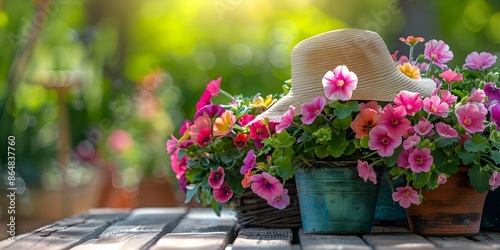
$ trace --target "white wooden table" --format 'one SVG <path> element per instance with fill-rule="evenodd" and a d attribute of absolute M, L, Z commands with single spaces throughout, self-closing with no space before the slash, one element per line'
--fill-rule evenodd
<path fill-rule="evenodd" d="M 140 208 L 134 210 L 112 209 L 92 209 L 87 213 L 67 218 L 42 227 L 31 232 L 16 236 L 15 241 L 5 240 L 0 242 L 0 249 L 28 249 L 32 250 L 45 249 L 73 249 L 77 250 L 88 249 L 187 249 L 194 250 L 227 249 L 335 249 L 358 250 L 437 249 L 500 249 L 500 232 L 483 232 L 477 236 L 463 237 L 424 237 L 410 233 L 406 227 L 374 227 L 370 234 L 360 235 L 330 235 L 304 234 L 299 230 L 293 230 L 289 228 L 239 228 L 234 212 L 229 210 L 223 211 L 222 216 L 218 217 L 209 209 L 161 208 Z"/>

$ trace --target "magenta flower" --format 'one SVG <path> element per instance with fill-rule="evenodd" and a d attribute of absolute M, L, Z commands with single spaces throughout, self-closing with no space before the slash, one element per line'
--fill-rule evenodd
<path fill-rule="evenodd" d="M 254 115 L 249 114 L 245 114 L 238 120 L 238 124 L 243 127 L 245 126 L 252 121 L 255 117 Z"/>
<path fill-rule="evenodd" d="M 254 122 L 250 125 L 249 126 L 250 133 L 250 137 L 255 140 L 258 139 L 262 140 L 267 138 L 270 136 L 269 131 L 266 125 L 262 120 L 257 120 L 259 121 Z"/>
<path fill-rule="evenodd" d="M 420 121 L 413 127 L 415 132 L 420 135 L 424 135 L 423 136 L 427 135 L 431 132 L 434 127 L 434 125 L 424 117 L 422 117 L 418 120 Z"/>
<path fill-rule="evenodd" d="M 225 173 L 223 168 L 220 165 L 215 172 L 212 168 L 210 171 L 210 175 L 208 179 L 208 182 L 210 186 L 214 189 L 219 189 L 224 182 Z"/>
<path fill-rule="evenodd" d="M 445 174 L 444 173 L 440 173 L 442 174 L 439 174 L 437 181 L 438 184 L 441 185 L 446 183 L 447 182 L 447 178 Z"/>
<path fill-rule="evenodd" d="M 488 107 L 492 104 L 490 103 L 500 102 L 500 88 L 497 88 L 494 83 L 489 82 L 484 85 L 484 89 L 485 93 L 488 98 L 489 102 L 485 105 Z"/>
<path fill-rule="evenodd" d="M 222 115 L 226 110 L 224 108 L 217 104 L 209 104 L 204 106 L 194 114 L 194 119 L 196 119 L 201 116 L 203 116 L 204 113 L 207 113 L 208 117 L 211 118 L 218 117 Z"/>
<path fill-rule="evenodd" d="M 440 122 L 436 124 L 436 130 L 439 135 L 444 138 L 456 138 L 458 137 L 458 133 L 454 128 L 447 124 L 442 122 Z"/>
<path fill-rule="evenodd" d="M 288 194 L 288 189 L 283 189 L 283 191 L 281 195 L 276 196 L 273 200 L 269 201 L 268 200 L 268 205 L 272 206 L 280 210 L 281 210 L 287 207 L 290 203 L 290 198 Z"/>
<path fill-rule="evenodd" d="M 407 150 L 403 150 L 398 157 L 397 165 L 402 168 L 406 168 L 405 169 L 410 167 L 409 159 L 409 155 L 414 151 L 414 148 L 411 148 Z"/>
<path fill-rule="evenodd" d="M 477 104 L 467 103 L 463 105 L 456 109 L 455 113 L 458 119 L 459 124 L 463 126 L 467 131 L 472 134 L 477 132 L 481 132 L 484 130 L 485 126 L 484 122 L 486 121 L 486 116 L 480 109 Z"/>
<path fill-rule="evenodd" d="M 210 81 L 207 85 L 206 90 L 208 90 L 210 92 L 211 96 L 218 96 L 220 92 L 221 77 L 220 77 L 215 80 Z"/>
<path fill-rule="evenodd" d="M 500 173 L 495 171 L 494 171 L 492 175 L 489 180 L 489 184 L 491 187 L 491 191 L 493 191 L 499 187 L 500 185 Z"/>
<path fill-rule="evenodd" d="M 244 175 L 245 174 L 254 167 L 256 166 L 256 157 L 254 154 L 254 150 L 250 150 L 247 154 L 243 161 L 244 165 L 240 168 L 240 174 Z"/>
<path fill-rule="evenodd" d="M 166 147 L 166 149 L 167 153 L 171 154 L 179 147 L 179 143 L 178 139 L 171 134 L 171 140 L 167 140 Z"/>
<path fill-rule="evenodd" d="M 497 129 L 500 129 L 500 104 L 498 104 L 496 103 L 490 107 L 490 113 L 492 121 L 494 121 L 497 126 Z"/>
<path fill-rule="evenodd" d="M 420 200 L 420 198 L 417 191 L 415 190 L 410 186 L 405 186 L 407 187 L 397 187 L 395 192 L 392 194 L 392 198 L 395 202 L 399 202 L 400 206 L 404 208 L 407 208 L 411 206 L 411 204 L 419 204 Z"/>
<path fill-rule="evenodd" d="M 377 124 L 381 125 L 386 127 L 390 134 L 395 137 L 399 137 L 405 134 L 406 130 L 411 126 L 411 122 L 406 118 L 406 109 L 402 106 L 394 107 L 388 103 L 383 109 L 379 115 L 377 122 Z"/>
<path fill-rule="evenodd" d="M 188 130 L 189 126 L 191 126 L 193 123 L 189 120 L 186 119 L 180 127 L 179 130 L 180 135 L 184 135 L 187 130 Z"/>
<path fill-rule="evenodd" d="M 490 67 L 494 64 L 495 64 L 497 57 L 494 55 L 490 53 L 486 52 L 482 52 L 478 54 L 478 52 L 473 52 L 466 56 L 465 63 L 462 67 L 466 67 L 477 70 L 481 70 L 486 69 Z"/>
<path fill-rule="evenodd" d="M 412 153 L 409 154 L 408 162 L 410 165 L 410 169 L 414 172 L 428 172 L 433 163 L 433 158 L 431 154 L 431 150 L 428 148 L 415 148 Z"/>
<path fill-rule="evenodd" d="M 468 101 L 473 102 L 483 103 L 485 99 L 486 95 L 484 91 L 485 90 L 473 88 L 471 93 L 468 99 Z"/>
<path fill-rule="evenodd" d="M 419 93 L 410 92 L 406 91 L 402 91 L 394 98 L 394 102 L 396 107 L 401 106 L 405 108 L 407 114 L 412 116 L 417 112 L 421 110 L 423 106 L 423 102 L 421 98 Z"/>
<path fill-rule="evenodd" d="M 443 72 L 440 74 L 438 75 L 441 77 L 448 83 L 456 82 L 461 81 L 463 80 L 463 76 L 462 74 L 458 74 L 455 72 L 448 69 L 448 70 Z"/>
<path fill-rule="evenodd" d="M 420 141 L 420 136 L 418 134 L 414 134 L 410 136 L 404 141 L 403 142 L 403 147 L 405 150 L 409 150 L 411 148 L 415 147 Z"/>
<path fill-rule="evenodd" d="M 212 193 L 213 193 L 213 197 L 217 202 L 221 203 L 225 203 L 229 201 L 232 197 L 233 196 L 233 192 L 229 187 L 227 183 L 223 183 L 218 189 L 214 189 Z"/>
<path fill-rule="evenodd" d="M 329 71 L 323 76 L 322 83 L 324 88 L 324 92 L 326 97 L 331 100 L 339 100 L 346 101 L 352 98 L 352 92 L 356 89 L 358 81 L 358 77 L 354 72 L 350 72 L 345 65 L 339 65 L 333 71 Z"/>
<path fill-rule="evenodd" d="M 423 101 L 424 106 L 424 110 L 429 113 L 433 114 L 446 118 L 448 115 L 449 110 L 449 106 L 446 102 L 442 102 L 441 99 L 437 96 L 432 96 L 430 97 L 426 97 Z"/>
<path fill-rule="evenodd" d="M 457 101 L 458 97 L 451 94 L 451 92 L 447 90 L 442 90 L 441 93 L 441 102 L 445 102 L 449 107 L 452 106 Z"/>
<path fill-rule="evenodd" d="M 211 104 L 211 100 L 212 96 L 209 90 L 205 90 L 202 94 L 199 100 L 196 105 L 196 110 L 200 110 L 201 109 L 205 106 Z"/>
<path fill-rule="evenodd" d="M 252 183 L 251 188 L 253 192 L 268 201 L 274 200 L 275 198 L 283 193 L 283 187 L 278 179 L 265 172 L 254 175 L 249 179 Z"/>
<path fill-rule="evenodd" d="M 170 156 L 171 166 L 172 169 L 176 175 L 176 179 L 180 179 L 183 174 L 187 171 L 187 160 L 188 160 L 186 156 L 183 156 L 180 160 L 178 156 L 180 150 L 178 149 Z"/>
<path fill-rule="evenodd" d="M 371 181 L 375 184 L 377 184 L 377 176 L 372 166 L 369 165 L 368 162 L 359 160 L 357 162 L 357 166 L 358 174 L 366 183 L 368 179 L 369 180 Z"/>
<path fill-rule="evenodd" d="M 203 128 L 198 134 L 196 140 L 197 144 L 201 146 L 201 147 L 205 147 L 209 145 L 212 141 L 212 137 L 211 130 L 210 128 Z"/>
<path fill-rule="evenodd" d="M 323 109 L 326 104 L 326 101 L 324 97 L 320 96 L 319 96 L 315 98 L 311 101 L 311 102 L 303 104 L 301 108 L 301 112 L 302 116 L 301 121 L 305 124 L 309 125 L 310 124 L 314 121 L 317 116 L 319 116 Z"/>
<path fill-rule="evenodd" d="M 431 40 L 425 44 L 424 54 L 426 59 L 439 66 L 443 65 L 452 59 L 453 59 L 453 55 L 452 51 L 449 50 L 449 46 L 444 42 L 440 40 L 438 41 L 434 39 L 432 40 Z"/>
<path fill-rule="evenodd" d="M 292 125 L 293 121 L 294 114 L 295 108 L 294 106 L 290 106 L 289 110 L 280 118 L 280 122 L 276 127 L 276 132 L 279 133 L 283 130 L 287 128 L 291 125 Z"/>
<path fill-rule="evenodd" d="M 378 125 L 370 130 L 369 135 L 369 140 L 368 145 L 371 150 L 377 150 L 380 156 L 392 156 L 396 147 L 400 145 L 402 140 L 401 136 L 395 136 L 389 133 L 388 129 L 384 126 Z"/>

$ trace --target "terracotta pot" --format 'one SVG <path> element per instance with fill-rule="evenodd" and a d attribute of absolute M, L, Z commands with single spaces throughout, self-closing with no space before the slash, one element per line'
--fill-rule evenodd
<path fill-rule="evenodd" d="M 487 192 L 478 193 L 470 184 L 469 176 L 467 175 L 468 167 L 460 167 L 459 172 L 451 176 L 446 183 L 433 190 L 423 192 L 424 199 L 421 205 L 412 205 L 407 209 L 408 223 L 412 232 L 423 235 L 444 236 L 456 236 L 475 235 L 479 233 L 482 213 Z"/>

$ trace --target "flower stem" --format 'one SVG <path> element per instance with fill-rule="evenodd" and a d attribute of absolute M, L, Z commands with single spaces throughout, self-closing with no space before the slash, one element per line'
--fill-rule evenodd
<path fill-rule="evenodd" d="M 232 95 L 221 89 L 220 88 L 220 93 L 224 95 L 233 101 L 237 102 L 237 101 Z"/>
<path fill-rule="evenodd" d="M 409 63 L 412 64 L 413 54 L 414 46 L 410 46 L 409 55 Z"/>

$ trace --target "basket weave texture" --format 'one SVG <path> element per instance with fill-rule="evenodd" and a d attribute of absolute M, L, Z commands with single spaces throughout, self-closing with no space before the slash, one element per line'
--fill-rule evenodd
<path fill-rule="evenodd" d="M 285 186 L 288 190 L 290 198 L 290 204 L 285 209 L 280 210 L 268 205 L 266 200 L 258 196 L 250 190 L 248 190 L 244 193 L 236 197 L 234 201 L 235 210 L 237 213 L 238 221 L 241 227 L 278 227 L 297 228 L 301 227 L 301 220 L 295 180 L 292 179 L 286 182 Z"/>

